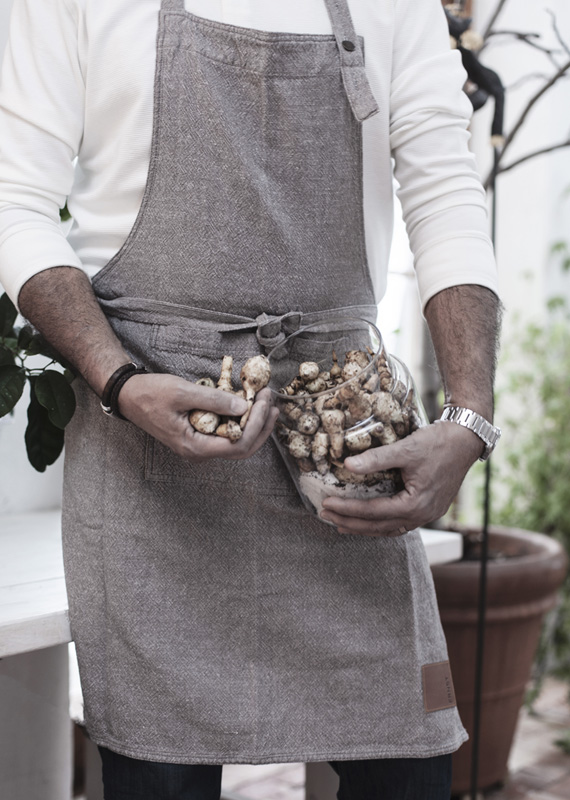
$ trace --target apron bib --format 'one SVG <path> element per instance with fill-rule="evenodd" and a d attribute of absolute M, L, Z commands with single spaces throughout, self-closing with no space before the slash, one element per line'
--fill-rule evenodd
<path fill-rule="evenodd" d="M 421 668 L 448 659 L 429 568 L 418 532 L 392 539 L 341 535 L 306 512 L 271 440 L 249 460 L 188 463 L 133 425 L 102 415 L 97 398 L 82 380 L 76 380 L 77 412 L 67 429 L 64 498 L 64 553 L 72 630 L 77 647 L 88 732 L 95 742 L 130 757 L 176 763 L 255 763 L 389 757 L 423 757 L 453 751 L 467 738 L 453 704 L 426 711 Z M 187 379 L 218 378 L 223 354 L 232 354 L 237 368 L 300 326 L 341 313 L 375 319 L 376 311 L 364 243 L 362 184 L 362 121 L 378 110 L 364 72 L 363 41 L 355 35 L 346 0 L 326 0 L 334 35 L 268 33 L 205 20 L 185 11 L 183 0 L 162 0 L 158 30 L 153 140 L 147 184 L 137 220 L 122 249 L 93 280 L 93 288 L 129 355 L 154 371 L 171 372 Z"/>

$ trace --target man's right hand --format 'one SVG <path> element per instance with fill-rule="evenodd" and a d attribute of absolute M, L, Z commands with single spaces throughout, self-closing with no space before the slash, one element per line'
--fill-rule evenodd
<path fill-rule="evenodd" d="M 227 392 L 197 385 L 176 376 L 165 374 L 139 374 L 131 377 L 122 387 L 119 397 L 119 409 L 125 417 L 186 459 L 196 461 L 214 458 L 241 459 L 249 457 L 259 449 L 271 433 L 278 411 L 270 407 L 270 390 L 264 390 L 258 394 L 241 439 L 233 443 L 219 436 L 199 434 L 190 424 L 188 414 L 193 409 L 211 410 L 221 415 L 240 416 L 246 411 L 247 402 Z M 94 294 L 88 278 L 81 270 L 71 267 L 55 267 L 39 273 L 25 283 L 18 298 L 21 311 L 38 329 L 55 349 L 80 372 L 99 397 L 110 375 L 129 358 L 110 326 Z"/>
<path fill-rule="evenodd" d="M 180 457 L 193 462 L 216 458 L 237 460 L 247 458 L 255 453 L 269 437 L 279 411 L 271 405 L 269 389 L 265 389 L 258 393 L 241 438 L 235 443 L 214 434 L 205 435 L 195 430 L 189 422 L 189 412 L 196 409 L 214 412 L 221 416 L 239 417 L 248 409 L 248 403 L 242 398 L 220 390 L 197 385 L 178 377 L 167 374 L 142 374 L 131 377 L 121 389 L 119 397 L 119 410 L 126 418 L 174 451 Z"/>

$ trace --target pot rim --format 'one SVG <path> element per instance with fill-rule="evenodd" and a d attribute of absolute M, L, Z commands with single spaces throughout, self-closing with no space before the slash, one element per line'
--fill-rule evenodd
<path fill-rule="evenodd" d="M 492 570 L 514 568 L 523 564 L 552 561 L 561 558 L 568 565 L 568 556 L 562 544 L 553 537 L 543 533 L 510 526 L 489 525 L 489 536 L 501 536 L 514 541 L 523 540 L 534 549 L 530 552 L 517 554 L 498 559 L 489 558 L 488 565 Z M 479 569 L 480 559 L 464 560 L 434 566 L 438 569 Z M 449 531 L 459 533 L 465 536 L 469 533 L 481 532 L 482 526 L 457 524 L 448 528 Z"/>

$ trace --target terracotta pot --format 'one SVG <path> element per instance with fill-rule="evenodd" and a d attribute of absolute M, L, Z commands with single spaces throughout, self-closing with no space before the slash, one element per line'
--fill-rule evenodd
<path fill-rule="evenodd" d="M 519 710 L 530 674 L 545 613 L 557 604 L 557 592 L 566 575 L 567 557 L 561 545 L 550 537 L 517 529 L 491 527 L 489 543 L 490 555 L 487 577 L 487 611 L 485 632 L 478 789 L 484 789 L 504 781 L 507 775 L 507 761 L 513 738 Z M 475 560 L 434 566 L 432 569 L 441 617 L 446 637 L 460 716 L 468 732 L 472 737 L 478 605 L 479 562 Z M 459 793 L 469 791 L 472 743 L 470 738 L 454 755 L 452 792 Z M 475 529 L 462 529 L 462 533 L 478 533 Z M 492 558 L 496 552 L 503 554 L 501 558 Z"/>

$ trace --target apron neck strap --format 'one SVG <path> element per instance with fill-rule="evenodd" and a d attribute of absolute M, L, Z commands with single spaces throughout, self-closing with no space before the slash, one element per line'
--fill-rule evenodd
<path fill-rule="evenodd" d="M 324 0 L 331 21 L 333 34 L 336 40 L 340 56 L 342 77 L 346 93 L 355 118 L 360 122 L 377 113 L 379 109 L 371 89 L 364 67 L 364 55 L 360 40 L 355 31 L 348 5 L 347 0 Z"/>
<path fill-rule="evenodd" d="M 363 48 L 354 28 L 347 0 L 324 0 L 331 21 L 333 34 L 336 40 L 340 56 L 341 70 L 345 90 L 355 118 L 360 122 L 377 113 L 379 109 L 373 94 L 365 72 Z M 184 11 L 185 7 L 184 0 L 161 0 L 161 12 L 177 12 Z"/>
<path fill-rule="evenodd" d="M 168 12 L 177 12 L 185 10 L 185 5 L 184 0 L 161 0 L 161 11 Z"/>

